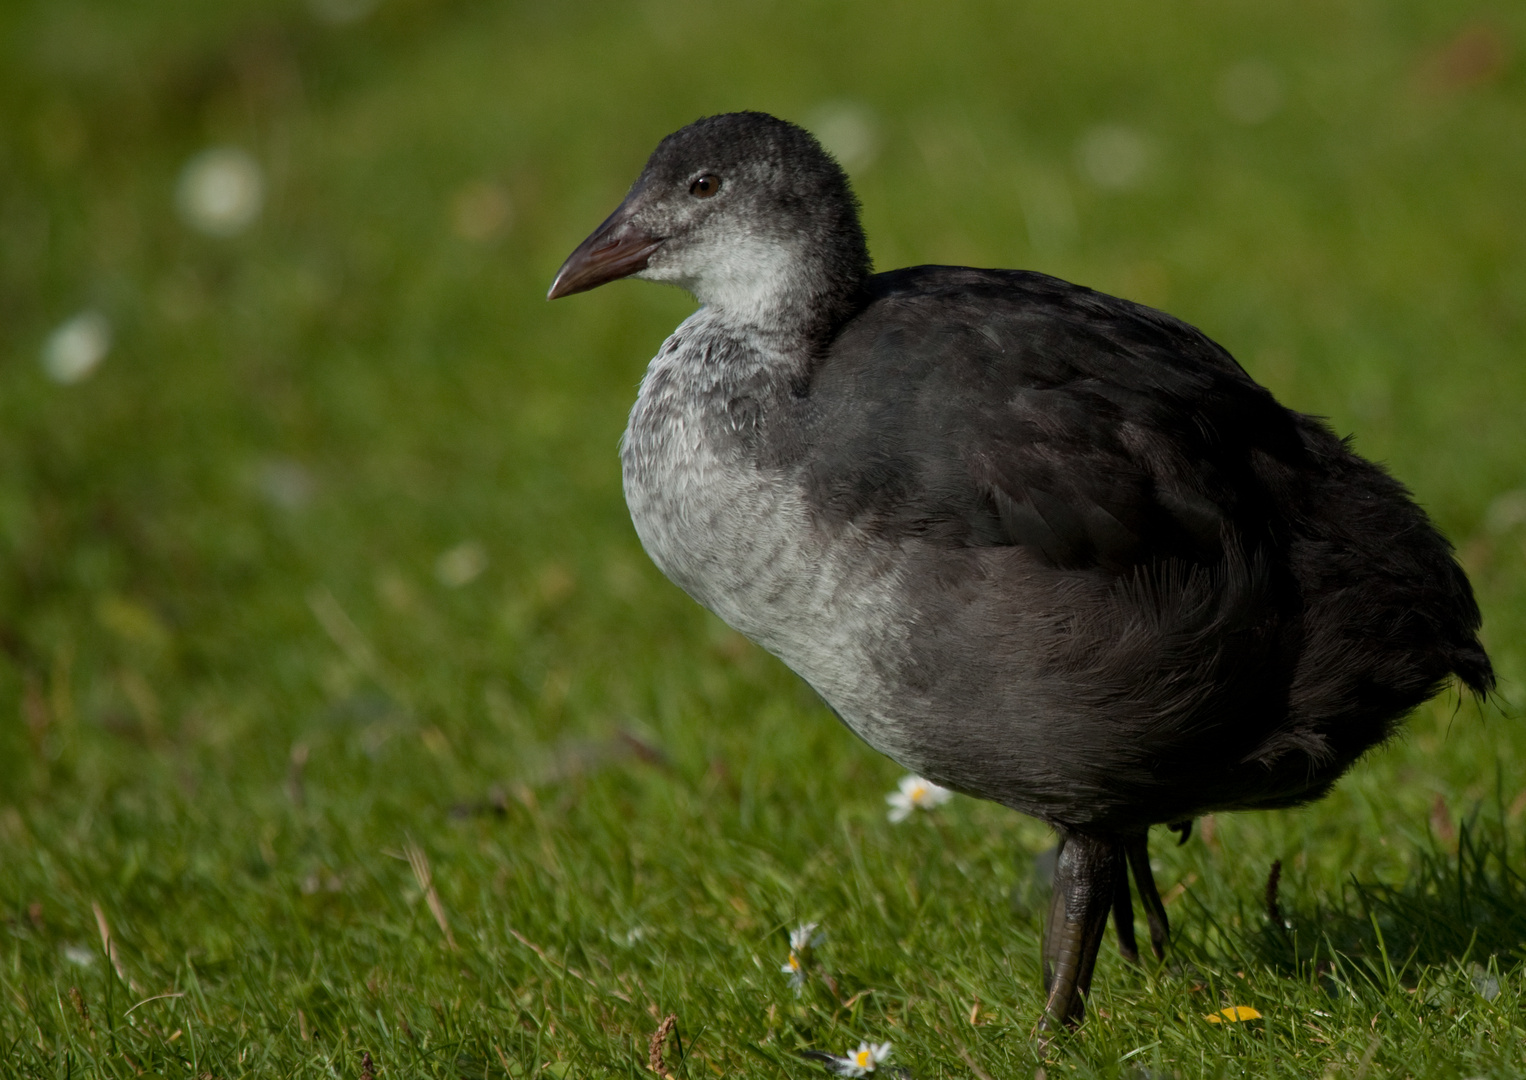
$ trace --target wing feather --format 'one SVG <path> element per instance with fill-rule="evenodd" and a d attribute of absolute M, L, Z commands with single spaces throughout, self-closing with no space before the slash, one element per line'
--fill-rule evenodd
<path fill-rule="evenodd" d="M 1293 419 L 1220 348 L 1195 329 L 1152 309 L 1033 273 L 922 266 L 875 277 L 871 302 L 837 339 L 811 382 L 821 430 L 831 434 L 813 447 L 811 489 L 818 505 L 877 533 L 931 536 L 952 544 L 1029 546 L 1057 567 L 1113 570 L 1170 559 L 1209 564 L 1222 559 L 1226 529 L 1254 545 L 1275 520 L 1256 471 L 1256 456 L 1294 460 L 1305 452 Z"/>

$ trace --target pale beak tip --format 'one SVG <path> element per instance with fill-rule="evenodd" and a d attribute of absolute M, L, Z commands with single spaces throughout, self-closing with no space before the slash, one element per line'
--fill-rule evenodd
<path fill-rule="evenodd" d="M 623 205 L 575 249 L 558 271 L 547 293 L 547 299 L 552 300 L 592 289 L 608 282 L 635 274 L 646 268 L 649 257 L 664 241 L 660 238 L 654 238 L 627 222 L 627 206 Z"/>

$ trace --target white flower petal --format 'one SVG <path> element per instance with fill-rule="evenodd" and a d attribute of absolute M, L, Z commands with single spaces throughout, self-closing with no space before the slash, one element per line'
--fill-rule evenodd
<path fill-rule="evenodd" d="M 77 945 L 69 944 L 64 946 L 62 950 L 65 957 L 68 961 L 82 967 L 93 967 L 97 960 L 95 952 L 90 948 Z"/>
<path fill-rule="evenodd" d="M 176 205 L 182 220 L 191 227 L 207 235 L 221 237 L 232 236 L 244 231 L 259 216 L 264 200 L 264 176 L 259 164 L 248 152 L 236 147 L 218 147 L 204 151 L 191 159 L 182 170 L 176 189 Z"/>
<path fill-rule="evenodd" d="M 435 570 L 436 576 L 441 583 L 452 588 L 460 588 L 477 579 L 488 568 L 489 560 L 486 550 L 480 542 L 469 540 L 455 546 L 442 553 L 436 561 Z"/>
<path fill-rule="evenodd" d="M 111 344 L 111 324 L 104 314 L 96 310 L 85 310 L 72 317 L 56 328 L 48 338 L 43 348 L 42 365 L 47 375 L 56 382 L 67 385 L 79 382 L 91 374 L 109 352 Z"/>
<path fill-rule="evenodd" d="M 930 810 L 947 802 L 952 796 L 953 792 L 919 776 L 908 774 L 898 782 L 899 791 L 887 794 L 886 801 L 892 808 L 887 816 L 891 822 L 901 822 L 917 808 Z"/>

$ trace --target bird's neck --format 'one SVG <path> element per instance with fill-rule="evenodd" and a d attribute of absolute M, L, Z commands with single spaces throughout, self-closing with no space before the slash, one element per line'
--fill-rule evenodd
<path fill-rule="evenodd" d="M 865 260 L 845 259 L 801 245 L 742 241 L 729 250 L 726 258 L 706 267 L 702 275 L 688 284 L 696 297 L 711 313 L 715 323 L 739 334 L 758 334 L 779 342 L 787 352 L 823 353 L 840 326 L 861 306 L 867 267 Z"/>
<path fill-rule="evenodd" d="M 652 363 L 651 373 L 661 373 L 660 383 L 708 408 L 724 411 L 737 397 L 769 398 L 808 378 L 814 352 L 795 325 L 779 324 L 771 318 L 759 318 L 757 308 L 741 314 L 726 305 L 711 303 L 700 308 L 673 333 Z M 651 388 L 644 383 L 643 394 Z"/>

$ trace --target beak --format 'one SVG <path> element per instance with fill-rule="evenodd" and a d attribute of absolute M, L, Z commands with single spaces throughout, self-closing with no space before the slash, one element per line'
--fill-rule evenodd
<path fill-rule="evenodd" d="M 628 222 L 628 201 L 623 203 L 586 239 L 569 256 L 559 271 L 548 292 L 547 299 L 554 299 L 595 288 L 600 285 L 631 275 L 645 268 L 651 255 L 663 242 L 663 238 L 655 238 Z"/>

